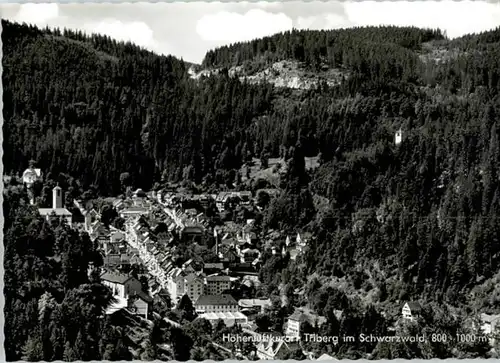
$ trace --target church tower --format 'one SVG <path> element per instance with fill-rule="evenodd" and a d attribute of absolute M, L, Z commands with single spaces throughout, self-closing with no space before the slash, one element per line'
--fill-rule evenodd
<path fill-rule="evenodd" d="M 53 209 L 56 209 L 63 208 L 62 193 L 62 189 L 57 185 L 53 190 Z"/>

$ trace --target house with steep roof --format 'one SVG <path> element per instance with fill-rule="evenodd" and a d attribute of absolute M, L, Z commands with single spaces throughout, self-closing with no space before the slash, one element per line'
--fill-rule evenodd
<path fill-rule="evenodd" d="M 141 284 L 138 280 L 131 276 L 127 274 L 118 273 L 110 272 L 104 272 L 101 277 L 102 284 L 109 287 L 114 295 L 121 296 L 119 297 L 126 298 L 130 291 L 134 291 L 140 289 L 142 289 Z"/>
<path fill-rule="evenodd" d="M 236 300 L 232 296 L 228 294 L 222 294 L 220 295 L 203 295 L 199 297 L 195 304 L 195 308 L 197 312 L 201 313 L 238 312 L 238 304 Z"/>
<path fill-rule="evenodd" d="M 481 327 L 481 331 L 489 338 L 490 345 L 495 344 L 495 340 L 498 339 L 495 333 L 500 325 L 500 314 L 493 315 L 482 313 L 480 316 Z"/>
<path fill-rule="evenodd" d="M 112 243 L 116 243 L 124 241 L 126 237 L 126 233 L 112 226 L 110 226 L 110 238 L 109 242 Z"/>
<path fill-rule="evenodd" d="M 142 290 L 142 284 L 135 278 L 126 274 L 106 272 L 101 275 L 102 284 L 110 288 L 117 302 L 108 307 L 107 313 L 112 313 L 122 308 L 126 308 L 132 312 L 147 318 L 153 299 Z"/>
<path fill-rule="evenodd" d="M 128 310 L 132 312 L 137 315 L 147 318 L 149 313 L 151 309 L 151 306 L 153 302 L 153 298 L 141 290 L 135 291 L 130 294 L 128 298 L 127 305 Z"/>
<path fill-rule="evenodd" d="M 320 356 L 320 357 L 315 360 L 318 361 L 336 361 L 339 360 L 331 356 L 326 353 L 325 353 Z"/>
<path fill-rule="evenodd" d="M 84 210 L 83 214 L 84 218 L 84 225 L 85 229 L 87 232 L 91 231 L 92 227 L 92 225 L 98 221 L 100 221 L 101 216 L 93 207 L 92 209 L 88 211 Z"/>
<path fill-rule="evenodd" d="M 253 287 L 257 288 L 261 286 L 261 283 L 259 279 L 258 275 L 243 275 L 241 279 L 241 284 L 246 286 L 249 287 Z"/>
<path fill-rule="evenodd" d="M 174 303 L 180 300 L 184 295 L 188 295 L 192 302 L 196 301 L 199 297 L 204 294 L 205 288 L 204 279 L 191 272 L 186 273 L 183 269 L 177 268 L 173 268 L 166 273 L 166 286 L 171 298 Z"/>
<path fill-rule="evenodd" d="M 187 223 L 181 228 L 180 233 L 180 238 L 183 240 L 194 241 L 198 243 L 202 243 L 204 238 L 205 230 L 205 228 L 200 224 L 191 223 Z"/>
<path fill-rule="evenodd" d="M 272 307 L 272 303 L 270 299 L 240 299 L 238 302 L 239 307 L 242 309 L 253 309 L 258 308 L 262 314 L 266 310 L 264 309 Z"/>
<path fill-rule="evenodd" d="M 216 208 L 217 208 L 219 212 L 224 212 L 229 206 L 229 202 L 231 195 L 231 193 L 227 192 L 221 192 L 216 196 L 215 200 L 216 204 Z"/>
<path fill-rule="evenodd" d="M 495 329 L 499 324 L 500 326 L 500 314 L 492 315 L 491 315 L 483 313 L 480 315 L 481 325 L 481 329 L 483 333 L 487 335 L 490 334 L 495 331 Z"/>
<path fill-rule="evenodd" d="M 402 309 L 402 317 L 407 320 L 414 321 L 420 314 L 422 309 L 421 305 L 418 302 L 412 301 L 405 303 Z"/>
<path fill-rule="evenodd" d="M 104 225 L 104 224 L 99 221 L 97 221 L 92 224 L 90 229 L 88 232 L 89 236 L 92 241 L 97 241 L 97 243 L 101 246 L 106 246 L 108 243 L 110 239 L 110 229 Z"/>
<path fill-rule="evenodd" d="M 298 343 L 294 342 L 286 341 L 285 337 L 278 333 L 273 333 L 273 334 L 264 336 L 260 339 L 255 340 L 259 342 L 256 347 L 256 353 L 257 357 L 261 360 L 279 360 L 285 358 L 285 354 L 299 347 Z"/>
<path fill-rule="evenodd" d="M 197 301 L 204 292 L 205 287 L 203 279 L 194 273 L 189 273 L 184 279 L 184 288 L 185 292 L 188 296 L 192 302 Z"/>
<path fill-rule="evenodd" d="M 121 268 L 132 265 L 136 264 L 137 265 L 142 262 L 138 256 L 134 254 L 130 255 L 126 253 L 110 253 L 103 256 L 103 261 L 104 267 L 108 269 Z"/>

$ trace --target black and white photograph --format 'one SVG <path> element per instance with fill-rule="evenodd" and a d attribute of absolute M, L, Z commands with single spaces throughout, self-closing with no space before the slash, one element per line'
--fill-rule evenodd
<path fill-rule="evenodd" d="M 354 360 L 500 358 L 500 1 L 293 1 L 289 2 L 55 3 L 0 4 L 2 53 L 3 147 L 3 294 L 4 348 L 6 361 L 95 361 Z"/>

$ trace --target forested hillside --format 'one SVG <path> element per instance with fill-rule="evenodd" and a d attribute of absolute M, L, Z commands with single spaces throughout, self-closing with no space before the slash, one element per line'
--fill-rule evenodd
<path fill-rule="evenodd" d="M 123 352 L 123 335 L 120 327 L 113 327 L 108 319 L 100 320 L 105 308 L 112 299 L 111 293 L 106 287 L 89 279 L 87 268 L 89 261 L 99 265 L 99 255 L 87 235 L 81 235 L 71 229 L 66 225 L 48 225 L 29 204 L 23 186 L 11 186 L 5 191 L 3 208 L 5 217 L 4 260 L 5 275 L 4 280 L 5 309 L 5 351 L 8 360 L 53 360 L 100 359 L 105 356 L 127 357 Z"/>
<path fill-rule="evenodd" d="M 206 188 L 235 181 L 242 165 L 253 158 L 285 157 L 289 167 L 280 185 L 284 192 L 264 210 L 263 228 L 307 229 L 314 233 L 314 243 L 304 258 L 288 265 L 268 256 L 261 276 L 270 291 L 285 283 L 290 296 L 308 280 L 307 292 L 317 300 L 328 300 L 327 287 L 317 290 L 317 278 L 324 286 L 337 279 L 347 279 L 350 287 L 345 293 L 377 292 L 370 302 L 379 304 L 419 298 L 463 308 L 499 312 L 500 300 L 468 292 L 485 284 L 499 272 L 500 252 L 500 123 L 500 29 L 449 41 L 437 30 L 388 27 L 325 31 L 294 31 L 209 51 L 200 68 L 221 69 L 218 74 L 196 80 L 189 77 L 187 64 L 173 57 L 165 57 L 101 36 L 89 37 L 79 32 L 43 30 L 2 20 L 4 109 L 4 165 L 6 174 L 19 174 L 32 159 L 55 180 L 71 175 L 77 185 L 73 197 L 91 187 L 99 195 L 116 195 L 122 192 L 120 174 L 128 172 L 133 186 L 149 189 L 156 183 L 187 179 Z M 267 83 L 253 84 L 229 76 L 228 68 L 242 65 L 249 74 L 280 60 L 296 60 L 309 70 L 336 68 L 350 73 L 340 85 L 331 88 L 324 83 L 311 90 L 278 89 Z M 27 233 L 14 228 L 15 212 L 6 212 L 6 271 L 6 287 L 19 288 L 9 268 L 19 271 L 21 264 L 29 264 L 16 241 L 31 232 L 36 239 L 40 232 L 33 226 Z M 305 172 L 304 157 L 319 155 L 320 167 L 312 172 Z M 31 245 L 30 258 L 54 256 Z M 77 275 L 74 288 L 91 288 L 83 275 Z M 395 146 L 393 133 L 401 127 L 404 142 Z M 26 279 L 36 281 L 36 271 L 27 270 Z M 64 263 L 67 246 L 62 242 L 59 246 Z M 10 301 L 10 314 L 16 314 L 16 301 Z M 321 207 L 312 202 L 314 197 L 324 197 Z M 55 295 L 66 283 L 56 282 Z M 11 351 L 18 358 L 20 347 L 12 347 Z M 55 280 L 67 278 L 63 273 Z"/>

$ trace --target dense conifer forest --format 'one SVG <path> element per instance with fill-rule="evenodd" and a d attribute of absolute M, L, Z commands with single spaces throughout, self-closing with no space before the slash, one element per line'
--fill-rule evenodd
<path fill-rule="evenodd" d="M 499 313 L 500 293 L 496 284 L 499 275 L 500 249 L 500 120 L 500 29 L 450 40 L 440 31 L 390 27 L 373 27 L 326 31 L 293 31 L 209 51 L 199 69 L 219 69 L 219 73 L 196 80 L 189 77 L 189 65 L 174 57 L 160 56 L 130 44 L 119 43 L 107 37 L 66 30 L 44 30 L 3 20 L 3 161 L 6 175 L 19 175 L 33 158 L 52 180 L 64 185 L 71 199 L 87 194 L 105 196 L 122 194 L 123 172 L 130 176 L 130 184 L 147 190 L 167 182 L 189 180 L 203 188 L 231 184 L 248 160 L 284 157 L 288 167 L 279 187 L 284 191 L 263 210 L 262 229 L 305 229 L 315 234 L 311 250 L 292 264 L 287 257 L 266 255 L 260 278 L 271 293 L 282 282 L 293 300 L 293 291 L 303 287 L 319 313 L 330 318 L 327 332 L 385 332 L 384 318 L 373 307 L 419 298 L 428 302 L 427 328 L 457 333 L 461 314 L 479 311 Z M 131 359 L 124 347 L 123 323 L 99 318 L 111 295 L 87 274 L 87 262 L 101 263 L 89 239 L 61 225 L 47 226 L 30 206 L 22 188 L 11 185 L 4 196 L 5 236 L 5 330 L 7 359 Z M 309 91 L 277 88 L 268 83 L 254 84 L 229 76 L 231 67 L 242 66 L 250 75 L 279 60 L 296 60 L 311 72 L 330 67 L 348 74 L 337 87 L 321 83 Z M 352 359 L 368 352 L 379 358 L 446 357 L 483 357 L 485 347 L 420 347 L 380 344 L 333 348 Z M 324 282 L 346 279 L 353 290 L 348 298 Z M 320 166 L 313 171 L 306 171 L 304 157 L 319 156 Z M 332 311 L 344 303 L 347 319 L 337 322 Z M 403 143 L 394 144 L 394 133 L 403 130 Z M 206 349 L 196 357 L 218 359 Z M 452 317 L 445 312 L 450 306 L 461 313 Z M 167 329 L 160 334 L 168 341 L 173 334 Z M 45 188 L 41 195 L 50 199 L 50 187 Z M 199 333 L 186 332 L 187 336 L 194 340 Z"/>

